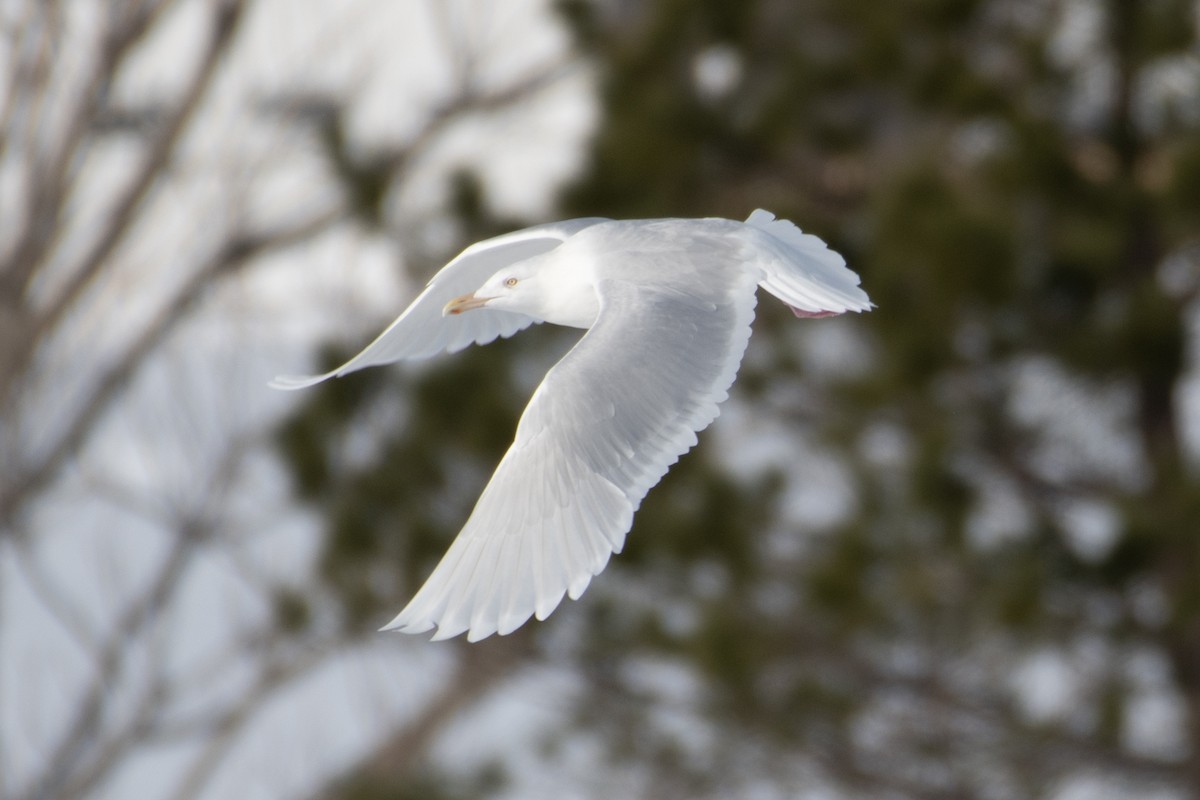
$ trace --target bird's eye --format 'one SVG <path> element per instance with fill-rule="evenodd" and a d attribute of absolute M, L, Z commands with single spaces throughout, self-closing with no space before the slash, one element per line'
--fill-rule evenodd
<path fill-rule="evenodd" d="M 504 281 L 504 285 L 508 287 L 513 287 L 518 284 L 518 279 L 514 277 L 510 277 Z"/>

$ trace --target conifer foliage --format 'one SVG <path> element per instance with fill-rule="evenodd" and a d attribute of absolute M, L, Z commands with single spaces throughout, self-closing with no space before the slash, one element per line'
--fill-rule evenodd
<path fill-rule="evenodd" d="M 1200 42 L 1195 4 L 1178 0 L 744 0 L 565 0 L 558 7 L 594 68 L 603 112 L 582 176 L 563 194 L 561 216 L 744 216 L 758 205 L 797 222 L 845 254 L 879 308 L 851 319 L 800 321 L 763 303 L 746 363 L 725 414 L 647 499 L 622 553 L 580 601 L 520 633 L 524 663 L 553 664 L 579 677 L 578 730 L 604 739 L 617 770 L 592 779 L 597 796 L 695 797 L 794 796 L 820 787 L 839 797 L 1036 798 L 1096 780 L 1125 797 L 1163 788 L 1200 798 L 1200 424 L 1195 325 L 1200 278 Z M 384 393 L 407 409 L 398 433 L 362 468 L 306 467 L 305 491 L 331 509 L 326 577 L 344 594 L 348 620 L 391 614 L 430 569 L 507 442 L 529 382 L 563 345 L 555 334 L 532 333 L 416 375 L 363 380 L 368 393 L 339 403 L 335 384 L 311 410 L 351 419 Z M 310 464 L 314 442 L 347 434 L 309 415 L 284 435 L 297 464 Z M 470 195 L 468 228 L 490 231 L 486 198 Z"/>

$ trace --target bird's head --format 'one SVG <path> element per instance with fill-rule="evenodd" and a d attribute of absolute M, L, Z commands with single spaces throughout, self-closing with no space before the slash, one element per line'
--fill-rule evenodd
<path fill-rule="evenodd" d="M 482 284 L 475 292 L 457 297 L 449 301 L 443 308 L 443 316 L 457 315 L 474 309 L 485 308 L 512 311 L 531 314 L 541 309 L 542 297 L 537 272 L 525 263 L 519 263 L 499 271 Z"/>
<path fill-rule="evenodd" d="M 582 328 L 590 327 L 598 313 L 598 298 L 588 270 L 576 268 L 572 269 L 560 259 L 556 260 L 557 251 L 529 258 L 500 270 L 481 285 L 475 292 L 452 299 L 443 307 L 443 316 L 450 316 L 481 308 L 519 313 L 531 317 L 537 321 Z"/>

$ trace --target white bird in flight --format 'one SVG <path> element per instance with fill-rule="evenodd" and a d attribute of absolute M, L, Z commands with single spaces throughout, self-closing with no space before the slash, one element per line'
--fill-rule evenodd
<path fill-rule="evenodd" d="M 589 330 L 545 376 L 522 415 L 513 442 L 449 550 L 413 599 L 385 629 L 417 633 L 437 628 L 435 641 L 467 633 L 470 641 L 514 631 L 532 615 L 543 621 L 567 595 L 576 600 L 613 554 L 620 552 L 642 499 L 718 415 L 746 349 L 759 285 L 784 302 L 800 317 L 823 317 L 872 308 L 855 272 L 820 239 L 763 210 L 755 210 L 744 223 L 726 219 L 572 220 L 528 228 L 471 245 L 434 276 L 422 293 L 378 338 L 345 364 L 319 377 L 279 376 L 271 384 L 278 389 L 298 389 L 366 367 L 451 352 L 513 334 L 538 321 Z"/>

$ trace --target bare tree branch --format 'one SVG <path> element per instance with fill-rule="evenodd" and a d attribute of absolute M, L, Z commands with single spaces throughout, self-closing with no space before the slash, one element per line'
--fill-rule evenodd
<path fill-rule="evenodd" d="M 459 645 L 454 673 L 441 690 L 414 718 L 408 721 L 370 755 L 347 773 L 349 777 L 334 781 L 312 796 L 312 800 L 334 800 L 341 797 L 346 784 L 362 781 L 395 784 L 413 775 L 439 734 L 464 710 L 476 704 L 501 683 L 536 657 L 528 635 L 518 632 L 510 637 L 492 642 L 485 648 Z"/>
<path fill-rule="evenodd" d="M 164 735 L 163 721 L 173 702 L 193 689 L 191 673 L 172 678 L 166 674 L 165 634 L 174 628 L 163 621 L 183 585 L 182 577 L 193 562 L 197 548 L 212 540 L 223 520 L 210 514 L 177 520 L 173 546 L 153 581 L 125 609 L 94 654 L 97 669 L 80 700 L 76 715 L 49 757 L 43 782 L 30 788 L 26 796 L 30 800 L 85 797 L 109 775 L 132 750 Z M 284 650 L 276 646 L 286 638 L 269 621 L 250 636 L 238 637 L 225 655 L 226 667 L 254 652 L 264 653 L 259 680 L 222 708 L 206 709 L 204 717 L 172 724 L 176 737 L 186 734 L 196 738 L 231 734 L 268 700 L 272 692 L 312 667 L 342 643 L 343 634 L 339 632 L 326 646 Z M 136 663 L 148 665 L 153 674 L 138 678 L 138 692 L 119 729 L 104 730 L 113 688 L 121 685 L 133 663 L 138 642 L 148 641 L 154 651 Z M 250 452 L 241 440 L 234 440 L 218 466 L 209 498 L 226 496 L 245 456 Z M 215 740 L 203 749 L 214 758 L 220 754 Z M 198 768 L 192 771 L 194 781 L 205 773 Z M 217 510 L 224 506 L 213 499 L 208 506 Z M 208 669 L 222 665 L 209 662 Z"/>
<path fill-rule="evenodd" d="M 14 24 L 8 36 L 11 42 L 21 44 L 10 49 L 12 59 L 8 66 L 11 79 L 8 85 L 8 92 L 0 109 L 0 157 L 4 156 L 10 143 L 19 136 L 25 144 L 34 140 L 32 134 L 36 130 L 38 117 L 36 107 L 45 97 L 43 90 L 47 83 L 52 59 L 53 42 L 58 41 L 61 28 L 60 7 L 53 3 L 30 3 L 23 7 L 26 15 Z M 18 128 L 17 117 L 23 110 L 24 125 Z"/>
<path fill-rule="evenodd" d="M 80 402 L 48 421 L 44 448 L 5 461 L 0 488 L 0 538 L 22 576 L 20 598 L 52 616 L 89 661 L 70 681 L 70 707 L 54 724 L 32 773 L 0 779 L 0 796 L 17 800 L 61 800 L 91 796 L 143 749 L 167 741 L 199 745 L 192 762 L 184 765 L 171 792 L 180 800 L 204 794 L 246 729 L 277 693 L 354 640 L 340 627 L 326 634 L 279 629 L 275 620 L 232 623 L 231 636 L 185 667 L 171 666 L 172 627 L 167 618 L 183 603 L 183 587 L 199 553 L 210 551 L 225 505 L 216 499 L 242 496 L 234 466 L 262 453 L 263 438 L 238 433 L 222 461 L 196 470 L 198 507 L 138 502 L 136 480 L 126 487 L 93 480 L 83 491 L 120 493 L 118 511 L 133 515 L 171 538 L 162 561 L 144 568 L 126 599 L 110 608 L 84 609 L 25 534 L 57 480 L 92 443 L 134 380 L 217 288 L 269 256 L 346 223 L 349 210 L 323 207 L 275 227 L 233 229 L 210 255 L 189 262 L 179 284 L 143 317 L 113 358 L 88 364 L 81 377 Z M 199 53 L 154 125 L 138 131 L 127 172 L 114 173 L 104 219 L 75 219 L 68 209 L 89 200 L 77 194 L 96 187 L 81 179 L 111 108 L 110 93 L 142 42 L 156 33 L 178 0 L 125 0 L 93 6 L 108 24 L 86 33 L 78 61 L 88 68 L 64 81 L 54 50 L 76 34 L 62 4 L 28 1 L 12 19 L 31 44 L 6 50 L 14 75 L 0 104 L 0 165 L 18 178 L 22 218 L 0 245 L 0 414 L 39 401 L 36 368 L 66 354 L 52 348 L 92 306 L 97 287 L 138 239 L 158 185 L 171 171 L 187 133 L 204 124 L 206 101 L 233 49 L 250 0 L 209 0 L 200 6 L 207 23 L 196 32 Z M 463 93 L 439 106 L 414 138 L 397 144 L 383 165 L 392 184 L 405 178 L 405 168 L 426 154 L 454 123 L 471 114 L 500 111 L 549 86 L 568 73 L 569 63 L 551 64 L 493 92 L 476 84 L 474 40 L 454 38 L 452 55 L 463 63 Z M 526 657 L 517 638 L 486 650 L 463 650 L 459 670 L 444 691 L 389 744 L 407 754 L 410 769 L 449 720 L 515 671 Z M 245 585 L 272 600 L 271 569 L 256 571 L 250 557 L 233 568 Z M 232 692 L 213 674 L 238 670 L 252 662 L 252 679 Z M 209 705 L 192 704 L 208 690 L 223 698 Z"/>
<path fill-rule="evenodd" d="M 75 453 L 86 439 L 97 422 L 114 401 L 130 377 L 144 361 L 188 316 L 205 295 L 204 288 L 246 266 L 255 256 L 285 248 L 312 237 L 325 230 L 341 218 L 340 210 L 329 210 L 282 230 L 266 234 L 248 234 L 234 238 L 204 267 L 197 270 L 192 277 L 160 311 L 155 319 L 117 361 L 109 367 L 99 380 L 82 412 L 74 418 L 40 462 L 0 490 L 0 534 L 15 535 L 16 520 L 24 504 L 51 481 L 64 461 Z"/>
<path fill-rule="evenodd" d="M 223 0 L 214 15 L 210 44 L 177 108 L 148 149 L 139 170 L 116 205 L 110 222 L 102 227 L 100 237 L 79 264 L 67 285 L 45 311 L 34 312 L 27 299 L 29 281 L 37 274 L 53 244 L 62 233 L 61 214 L 69 191 L 68 178 L 103 102 L 103 91 L 136 43 L 173 0 L 154 3 L 112 6 L 109 30 L 103 38 L 100 61 L 80 95 L 57 148 L 43 158 L 31 143 L 47 137 L 35 128 L 23 145 L 32 163 L 26 214 L 26 226 L 4 263 L 0 263 L 0 308 L 7 306 L 0 344 L 0 407 L 12 399 L 11 392 L 20 384 L 35 355 L 38 345 L 55 327 L 97 276 L 136 218 L 135 212 L 147 196 L 211 82 L 215 69 L 233 38 L 243 6 L 242 0 Z M 44 100 L 47 93 L 48 76 L 30 91 Z M 28 115 L 31 125 L 38 116 L 31 110 Z M 4 515 L 0 512 L 0 529 L 4 526 Z M 131 9 L 122 15 L 118 8 Z"/>
<path fill-rule="evenodd" d="M 211 27 L 211 37 L 200 65 L 177 107 L 148 151 L 136 176 L 126 188 L 100 238 L 82 261 L 79 268 L 51 306 L 38 317 L 32 333 L 35 342 L 45 330 L 53 328 L 89 285 L 117 246 L 123 239 L 136 218 L 134 213 L 144 200 L 169 159 L 180 137 L 208 88 L 225 51 L 231 44 L 244 8 L 242 0 L 225 0 L 217 7 Z"/>
<path fill-rule="evenodd" d="M 30 590 L 35 594 L 41 604 L 67 633 L 84 654 L 90 657 L 95 655 L 97 647 L 96 633 L 86 627 L 83 617 L 75 606 L 70 603 L 66 594 L 42 568 L 30 551 L 27 542 L 17 541 L 12 552 Z"/>
<path fill-rule="evenodd" d="M 574 60 L 568 59 L 540 67 L 503 88 L 484 92 L 468 91 L 456 95 L 446 103 L 436 109 L 417 135 L 405 143 L 395 162 L 396 168 L 401 168 L 423 152 L 430 144 L 448 128 L 462 119 L 473 114 L 488 113 L 507 108 L 548 88 L 573 73 L 577 65 Z"/>
<path fill-rule="evenodd" d="M 59 223 L 65 200 L 69 193 L 68 177 L 105 99 L 105 87 L 109 85 L 134 46 L 146 33 L 158 17 L 174 0 L 138 4 L 115 4 L 109 9 L 108 28 L 101 44 L 98 60 L 86 84 L 77 96 L 75 107 L 58 141 L 50 140 L 51 152 L 44 154 L 32 145 L 39 140 L 33 136 L 26 137 L 25 144 L 30 153 L 34 171 L 28 204 L 28 224 L 6 263 L 0 269 L 0 275 L 20 294 L 37 270 L 61 230 Z M 170 146 L 177 131 L 165 130 L 158 146 Z M 178 123 L 182 126 L 191 110 L 185 102 Z M 44 96 L 45 85 L 31 87 L 39 96 Z M 207 83 L 203 68 L 197 76 Z M 30 114 L 31 125 L 39 115 Z"/>
<path fill-rule="evenodd" d="M 181 575 L 188 565 L 193 551 L 209 532 L 204 524 L 196 522 L 183 528 L 170 553 L 159 568 L 157 576 L 147 588 L 119 617 L 97 659 L 97 670 L 89 687 L 85 690 L 72 720 L 68 723 L 58 744 L 51 748 L 41 781 L 33 786 L 27 795 L 28 800 L 54 800 L 73 777 L 75 766 L 83 757 L 103 722 L 107 695 L 126 667 L 128 645 L 167 602 L 169 596 L 179 588 Z"/>
<path fill-rule="evenodd" d="M 256 712 L 294 679 L 308 673 L 335 652 L 333 647 L 322 648 L 309 648 L 301 654 L 274 660 L 261 671 L 255 685 L 243 695 L 243 700 L 212 719 L 210 729 L 205 733 L 206 745 L 195 758 L 172 795 L 172 800 L 187 800 L 200 796 L 215 774 L 217 766 L 237 742 L 239 735 Z M 343 647 L 348 643 L 339 640 L 338 645 Z"/>

